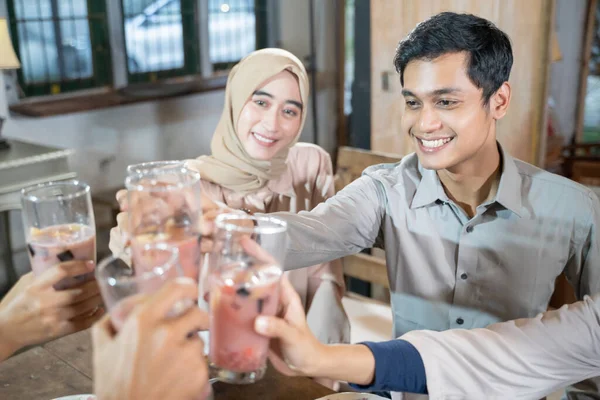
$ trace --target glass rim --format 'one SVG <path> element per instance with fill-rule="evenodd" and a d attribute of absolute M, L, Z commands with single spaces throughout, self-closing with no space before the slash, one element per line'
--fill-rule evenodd
<path fill-rule="evenodd" d="M 59 181 L 50 181 L 26 187 L 21 190 L 21 195 L 22 199 L 35 203 L 38 203 L 46 201 L 69 200 L 89 194 L 91 190 L 90 186 L 86 183 L 82 181 L 74 179 Z M 40 190 L 52 188 L 53 187 L 79 187 L 76 192 L 64 195 L 56 195 L 52 197 L 35 195 L 34 192 Z"/>
<path fill-rule="evenodd" d="M 160 166 L 169 167 L 181 165 L 183 168 L 185 165 L 185 161 L 181 160 L 165 160 L 163 161 L 152 161 L 133 164 L 127 166 L 126 170 L 128 174 L 134 174 L 139 173 L 138 170 L 144 171 L 145 170 L 149 170 L 158 169 L 162 167 Z"/>
<path fill-rule="evenodd" d="M 217 216 L 215 223 L 216 228 L 228 232 L 232 232 L 252 234 L 268 234 L 285 233 L 287 230 L 287 224 L 284 220 L 270 216 L 260 216 L 237 213 L 225 213 Z M 255 222 L 253 227 L 244 227 L 231 223 L 232 220 L 247 220 Z M 271 224 L 268 226 L 260 225 L 261 222 Z"/>
<path fill-rule="evenodd" d="M 102 259 L 97 265 L 95 272 L 96 279 L 103 282 L 106 282 L 109 286 L 114 287 L 129 284 L 146 280 L 152 277 L 163 275 L 172 268 L 176 267 L 176 264 L 179 260 L 179 248 L 161 242 L 159 243 L 146 243 L 143 248 L 145 250 L 155 249 L 170 252 L 171 256 L 163 263 L 154 267 L 150 270 L 137 275 L 117 277 L 109 276 L 105 276 L 104 272 L 107 266 L 112 262 L 118 259 L 122 260 L 120 256 L 111 255 Z M 162 273 L 158 274 L 154 272 L 158 269 L 162 270 Z"/>
<path fill-rule="evenodd" d="M 125 180 L 125 186 L 128 191 L 147 192 L 166 192 L 177 189 L 187 188 L 199 183 L 201 178 L 200 173 L 184 166 L 160 170 L 162 169 L 152 169 L 144 170 L 130 174 L 129 174 Z M 179 170 L 179 172 L 194 177 L 190 182 L 183 182 L 169 183 L 160 186 L 156 185 L 146 185 L 137 183 L 135 182 L 148 175 L 151 170 L 154 175 L 161 175 L 161 171 L 165 176 L 175 170 Z"/>

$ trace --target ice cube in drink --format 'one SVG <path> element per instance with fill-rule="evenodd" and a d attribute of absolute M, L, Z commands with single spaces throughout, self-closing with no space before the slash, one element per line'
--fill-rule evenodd
<path fill-rule="evenodd" d="M 225 265 L 212 272 L 210 278 L 210 355 L 211 367 L 216 368 L 219 379 L 233 383 L 248 383 L 260 379 L 264 373 L 269 343 L 269 339 L 256 333 L 254 329 L 254 320 L 259 315 L 275 315 L 279 299 L 279 285 L 282 272 L 281 267 L 274 265 L 249 265 L 243 262 L 237 262 L 229 265 Z"/>
<path fill-rule="evenodd" d="M 50 226 L 42 229 L 32 228 L 29 237 L 28 250 L 31 266 L 35 275 L 39 275 L 49 268 L 59 263 L 73 260 L 96 261 L 96 239 L 95 230 L 88 226 L 80 224 L 65 224 Z M 94 279 L 94 271 L 71 278 L 66 278 L 54 285 L 56 290 L 63 290 Z"/>

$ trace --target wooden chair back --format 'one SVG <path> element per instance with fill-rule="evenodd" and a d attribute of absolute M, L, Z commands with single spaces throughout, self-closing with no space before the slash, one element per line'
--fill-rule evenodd
<path fill-rule="evenodd" d="M 351 147 L 340 147 L 338 152 L 335 181 L 336 192 L 338 191 L 356 179 L 360 177 L 364 169 L 372 165 L 387 163 L 396 163 L 400 161 L 400 157 L 396 155 L 353 148 Z M 368 282 L 378 284 L 383 286 L 389 288 L 386 263 L 383 258 L 370 255 L 361 253 L 344 257 L 344 275 Z"/>

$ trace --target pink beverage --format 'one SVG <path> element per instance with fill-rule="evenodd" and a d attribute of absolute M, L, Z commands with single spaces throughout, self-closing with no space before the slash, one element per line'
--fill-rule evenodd
<path fill-rule="evenodd" d="M 31 228 L 29 238 L 28 249 L 31 266 L 35 275 L 39 275 L 49 268 L 59 263 L 74 260 L 81 260 L 86 261 L 91 260 L 96 261 L 96 237 L 94 229 L 88 226 L 76 223 L 50 226 L 42 229 Z M 94 279 L 94 271 L 71 278 L 65 278 L 59 282 L 54 286 L 56 290 L 61 290 L 69 288 Z"/>
<path fill-rule="evenodd" d="M 179 252 L 179 263 L 181 266 L 183 275 L 191 278 L 198 282 L 199 278 L 199 267 L 201 259 L 200 248 L 200 236 L 189 232 L 185 226 L 178 226 L 174 224 L 166 224 L 165 231 L 160 233 L 151 233 L 138 235 L 131 241 L 132 257 L 135 266 L 137 260 L 141 258 L 140 254 L 143 246 L 149 243 L 164 243 L 178 248 Z M 136 264 L 140 264 L 139 260 Z"/>
<path fill-rule="evenodd" d="M 136 305 L 157 291 L 169 281 L 181 276 L 178 266 L 177 250 L 163 243 L 152 243 L 138 249 L 132 263 L 128 263 L 120 257 L 110 256 L 101 260 L 96 270 L 96 277 L 103 300 L 109 311 L 114 328 L 120 330 L 124 322 Z"/>
<path fill-rule="evenodd" d="M 198 230 L 201 218 L 200 199 L 200 174 L 182 167 L 166 167 L 155 169 L 142 169 L 138 173 L 127 176 L 126 183 L 128 194 L 129 228 L 132 236 L 132 255 L 138 251 L 133 247 L 154 242 L 172 245 L 179 250 L 179 260 L 184 276 L 199 281 L 200 251 L 199 242 L 200 236 Z"/>
<path fill-rule="evenodd" d="M 282 272 L 280 267 L 275 265 L 256 265 L 249 267 L 244 263 L 238 262 L 228 265 L 224 265 L 211 274 L 210 311 L 210 360 L 212 364 L 222 370 L 237 373 L 264 373 L 269 344 L 269 339 L 256 333 L 254 329 L 255 318 L 259 315 L 275 315 L 278 306 L 279 296 L 279 285 Z M 220 377 L 226 379 L 226 374 Z"/>

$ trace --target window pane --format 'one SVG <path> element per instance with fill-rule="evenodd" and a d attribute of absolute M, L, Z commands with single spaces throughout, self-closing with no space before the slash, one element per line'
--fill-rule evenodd
<path fill-rule="evenodd" d="M 57 56 L 53 26 L 51 20 L 51 4 L 49 0 L 42 0 L 34 2 L 22 0 L 15 2 L 15 12 L 18 24 L 19 42 L 22 66 L 22 71 L 26 82 L 42 82 L 51 79 L 56 79 L 59 77 Z"/>
<path fill-rule="evenodd" d="M 596 10 L 595 29 L 592 44 L 589 65 L 589 70 L 587 78 L 587 90 L 585 99 L 583 142 L 596 142 L 600 141 L 600 3 L 598 3 Z"/>
<path fill-rule="evenodd" d="M 15 11 L 17 19 L 36 19 L 43 18 L 47 19 L 52 17 L 51 3 L 50 0 L 39 0 L 35 1 L 29 0 L 20 0 L 15 2 Z"/>
<path fill-rule="evenodd" d="M 180 1 L 172 1 L 165 6 L 161 8 L 157 11 L 156 15 L 163 16 L 177 15 L 177 14 L 181 15 L 181 5 Z"/>
<path fill-rule="evenodd" d="M 146 1 L 143 8 L 139 6 L 140 0 L 124 0 L 126 47 L 127 51 L 129 72 L 133 73 L 168 70 L 183 68 L 185 59 L 184 54 L 181 4 L 181 0 L 166 0 Z"/>
<path fill-rule="evenodd" d="M 209 49 L 210 59 L 212 63 L 234 62 L 239 60 L 256 49 L 256 24 L 254 0 L 209 0 Z"/>
<path fill-rule="evenodd" d="M 86 0 L 59 0 L 58 3 L 59 10 L 59 14 L 61 18 L 67 18 L 80 17 L 87 18 L 88 13 Z"/>
<path fill-rule="evenodd" d="M 62 39 L 62 56 L 64 61 L 65 73 L 65 79 L 76 79 L 87 78 L 93 76 L 92 57 L 89 26 L 87 18 L 88 13 L 86 0 L 61 0 L 59 3 L 59 14 L 61 18 L 60 24 Z"/>
<path fill-rule="evenodd" d="M 87 17 L 87 5 L 86 0 L 61 0 L 56 2 L 58 17 L 53 19 L 52 0 L 19 0 L 14 2 L 15 12 L 17 19 L 21 60 L 23 65 L 22 69 L 25 83 L 58 82 L 73 79 L 91 77 L 93 74 L 89 27 Z M 61 74 L 61 60 L 64 69 Z"/>
<path fill-rule="evenodd" d="M 23 74 L 27 83 L 52 81 L 60 78 L 58 67 L 58 58 L 53 27 L 52 23 L 48 21 L 42 22 L 24 22 L 19 24 L 20 50 Z"/>

